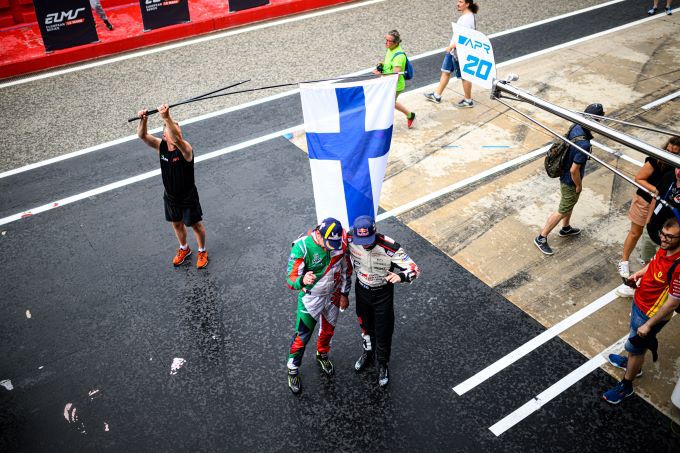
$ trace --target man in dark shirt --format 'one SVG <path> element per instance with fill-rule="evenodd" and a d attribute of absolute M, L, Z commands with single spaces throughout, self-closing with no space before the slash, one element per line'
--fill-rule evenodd
<path fill-rule="evenodd" d="M 185 262 L 186 258 L 192 254 L 187 242 L 187 232 L 185 225 L 192 228 L 198 245 L 197 268 L 205 268 L 208 263 L 208 254 L 205 248 L 205 228 L 202 222 L 202 212 L 194 178 L 194 159 L 192 146 L 182 137 L 179 125 L 171 119 L 168 104 L 163 104 L 157 108 L 164 123 L 162 139 L 150 135 L 147 130 L 148 117 L 147 110 L 142 110 L 138 113 L 140 120 L 138 127 L 138 136 L 148 145 L 156 150 L 159 156 L 164 190 L 165 218 L 171 223 L 180 246 L 173 260 L 173 265 L 178 266 Z"/>
<path fill-rule="evenodd" d="M 548 244 L 547 237 L 560 221 L 563 225 L 558 234 L 562 237 L 578 235 L 582 229 L 570 227 L 570 218 L 574 207 L 579 199 L 582 189 L 582 181 L 588 156 L 573 146 L 569 146 L 568 154 L 564 160 L 562 174 L 560 178 L 561 196 L 558 210 L 550 214 L 540 234 L 534 239 L 534 243 L 543 254 L 550 255 L 554 253 L 552 249 Z M 572 126 L 568 134 L 568 139 L 586 151 L 591 151 L 591 131 L 577 124 Z M 601 104 L 591 104 L 585 108 L 585 112 L 593 115 L 604 116 L 604 111 Z"/>

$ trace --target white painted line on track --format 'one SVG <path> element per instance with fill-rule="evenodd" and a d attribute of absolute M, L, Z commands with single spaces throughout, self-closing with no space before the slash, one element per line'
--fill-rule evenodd
<path fill-rule="evenodd" d="M 378 215 L 375 221 L 379 221 L 402 214 L 437 198 L 475 183 L 485 178 L 514 167 L 518 166 L 539 156 L 546 153 L 551 145 L 547 145 L 531 152 L 481 172 L 473 176 L 457 182 L 437 191 L 419 198 L 411 202 Z"/>
<path fill-rule="evenodd" d="M 0 179 L 51 164 L 126 142 L 138 138 L 135 134 L 59 156 L 0 173 Z M 206 114 L 180 121 L 180 125 L 189 124 L 271 101 L 298 93 L 298 88 L 278 94 Z M 523 61 L 563 47 L 557 46 L 552 48 L 536 52 L 511 60 L 497 64 L 498 69 L 510 65 L 519 61 Z M 606 33 L 632 26 L 660 17 L 656 15 L 601 33 Z M 445 47 L 410 57 L 413 60 L 423 58 L 443 52 Z M 438 82 L 409 91 L 409 93 L 425 91 L 437 86 Z M 577 42 L 583 42 L 602 35 L 598 33 L 560 46 L 567 46 Z M 374 68 L 368 68 L 340 77 L 349 77 L 366 74 Z M 550 19 L 526 25 L 523 30 L 532 26 L 548 23 Z M 488 36 L 491 38 L 505 34 L 501 32 Z M 148 131 L 152 133 L 160 132 L 161 127 Z M 577 14 L 585 10 L 579 10 L 572 14 Z M 593 7 L 585 9 L 592 10 Z M 4 87 L 0 83 L 0 88 Z M 560 18 L 564 16 L 556 16 Z"/>
<path fill-rule="evenodd" d="M 538 410 L 543 406 L 602 365 L 607 362 L 606 354 L 620 351 L 628 337 L 627 334 L 615 343 L 598 354 L 541 393 L 489 428 L 492 433 L 499 436 Z"/>
<path fill-rule="evenodd" d="M 622 159 L 626 161 L 641 167 L 645 164 L 631 157 L 626 155 L 619 151 L 609 147 L 605 145 L 594 140 L 591 140 L 591 144 L 596 147 L 601 149 Z"/>
<path fill-rule="evenodd" d="M 649 110 L 665 103 L 678 97 L 680 97 L 680 91 L 676 91 L 676 92 L 670 94 L 664 97 L 645 105 L 641 107 L 644 110 Z"/>
<path fill-rule="evenodd" d="M 205 42 L 286 24 L 349 10 L 378 3 L 384 2 L 386 0 L 368 0 L 363 2 L 340 6 L 292 17 L 240 28 L 233 30 L 212 34 L 198 38 L 187 40 L 127 54 L 76 66 L 44 73 L 3 83 L 0 83 L 0 89 L 78 71 L 149 55 Z"/>
<path fill-rule="evenodd" d="M 0 226 L 44 212 L 94 196 L 151 178 L 160 175 L 160 169 L 156 169 L 136 176 L 119 181 L 72 196 L 45 204 L 23 212 L 0 219 Z M 300 129 L 301 125 L 286 129 L 253 139 L 199 156 L 196 156 L 195 161 L 200 162 L 217 157 L 277 138 Z"/>
<path fill-rule="evenodd" d="M 487 36 L 490 38 L 501 36 L 528 29 L 534 27 L 550 23 L 559 20 L 605 7 L 625 1 L 626 0 L 614 0 L 608 2 L 596 5 L 579 10 L 546 19 L 522 26 L 510 29 L 494 34 Z"/>
<path fill-rule="evenodd" d="M 469 391 L 509 366 L 574 325 L 607 305 L 618 298 L 614 290 L 612 290 L 548 329 L 529 341 L 479 372 L 452 389 L 459 395 L 462 395 Z"/>
<path fill-rule="evenodd" d="M 524 61 L 545 54 L 566 48 L 613 33 L 654 20 L 662 18 L 662 15 L 654 15 L 632 22 L 587 36 L 551 47 L 529 54 L 506 61 L 497 65 L 497 67 L 501 67 L 501 65 L 509 65 Z"/>

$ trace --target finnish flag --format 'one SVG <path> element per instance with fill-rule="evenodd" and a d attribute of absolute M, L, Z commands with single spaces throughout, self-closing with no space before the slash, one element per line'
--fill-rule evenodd
<path fill-rule="evenodd" d="M 330 216 L 340 220 L 344 228 L 349 229 L 357 216 L 369 215 L 375 218 L 378 211 L 379 199 L 392 137 L 395 97 L 397 80 L 396 76 L 357 82 L 332 84 L 328 83 L 300 84 L 300 90 L 316 208 L 317 222 Z"/>

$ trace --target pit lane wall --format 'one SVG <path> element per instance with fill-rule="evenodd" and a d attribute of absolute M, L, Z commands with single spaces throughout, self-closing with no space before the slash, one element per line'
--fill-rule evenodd
<path fill-rule="evenodd" d="M 102 0 L 101 3 L 114 27 L 114 31 L 108 31 L 96 16 L 95 20 L 100 41 L 92 44 L 46 53 L 32 7 L 23 0 L 14 0 L 17 4 L 21 1 L 22 20 L 33 20 L 33 22 L 17 22 L 16 18 L 13 24 L 4 23 L 5 28 L 0 28 L 0 79 L 9 78 L 66 65 L 178 40 L 212 32 L 277 18 L 344 3 L 350 3 L 356 0 L 270 0 L 270 4 L 263 6 L 236 12 L 229 12 L 228 0 L 189 0 L 191 22 L 144 32 L 139 3 L 126 0 Z M 7 0 L 0 0 L 0 12 L 5 11 L 11 13 L 14 3 Z"/>

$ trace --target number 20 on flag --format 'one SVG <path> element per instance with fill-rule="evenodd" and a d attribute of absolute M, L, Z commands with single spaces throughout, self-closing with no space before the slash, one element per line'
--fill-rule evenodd
<path fill-rule="evenodd" d="M 492 46 L 488 38 L 482 33 L 468 28 L 458 27 L 453 23 L 454 38 L 458 59 L 461 69 L 462 78 L 484 88 L 491 89 L 493 80 L 496 78 L 496 69 Z"/>

